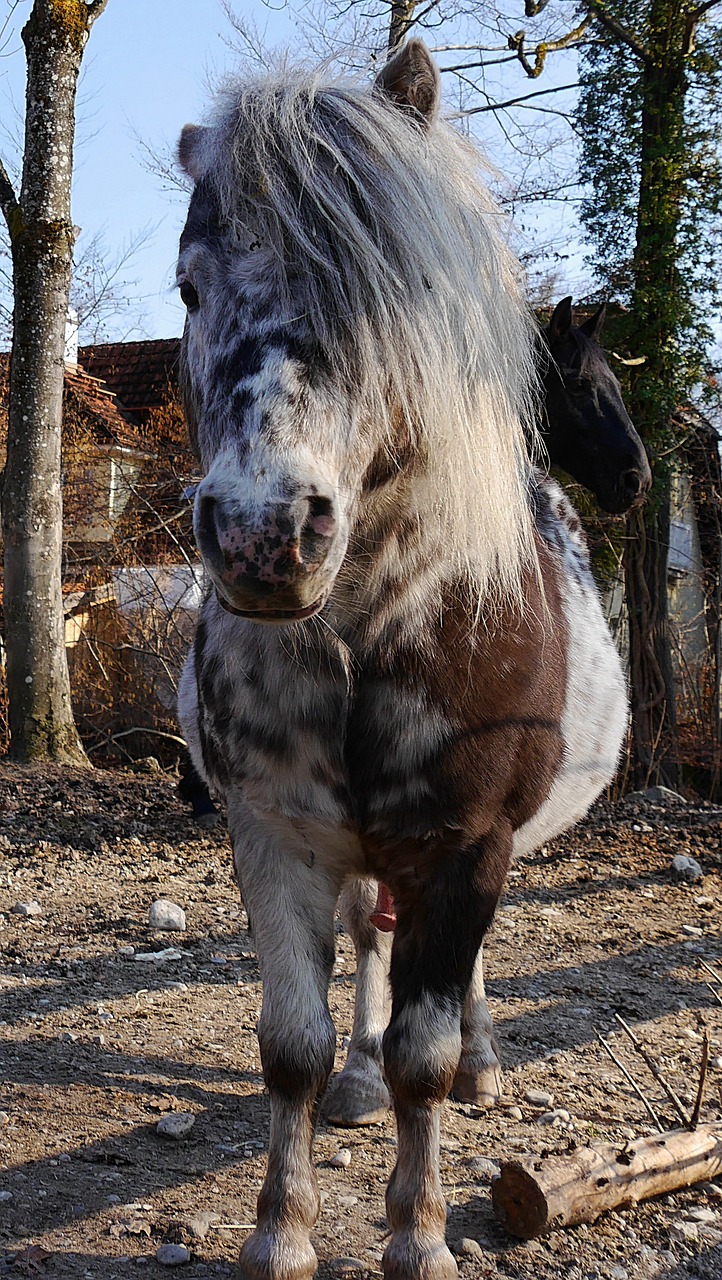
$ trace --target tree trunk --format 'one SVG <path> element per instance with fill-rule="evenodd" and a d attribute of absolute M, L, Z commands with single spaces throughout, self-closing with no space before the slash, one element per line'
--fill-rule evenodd
<path fill-rule="evenodd" d="M 629 627 L 631 696 L 634 719 L 632 771 L 636 786 L 662 782 L 677 786 L 676 720 L 668 622 L 667 588 L 670 509 L 670 484 L 667 457 L 671 440 L 669 424 L 676 405 L 673 389 L 679 381 L 673 364 L 678 360 L 676 338 L 684 326 L 685 289 L 678 270 L 680 224 L 685 187 L 684 170 L 684 113 L 689 23 L 678 0 L 652 0 L 647 25 L 647 54 L 642 71 L 641 173 L 633 272 L 634 284 L 630 322 L 630 339 L 647 360 L 632 384 L 629 411 L 649 451 L 656 482 L 646 511 L 630 515 L 624 565 Z"/>
<path fill-rule="evenodd" d="M 405 41 L 412 23 L 418 0 L 391 0 L 388 45 L 388 53 L 390 57 Z"/>
<path fill-rule="evenodd" d="M 641 788 L 661 784 L 675 788 L 678 784 L 674 687 L 669 634 L 667 575 L 670 517 L 670 494 L 668 485 L 659 493 L 660 485 L 646 509 L 633 512 L 628 518 L 624 563 L 629 632 L 629 651 L 633 757 L 631 773 L 634 787 Z"/>
<path fill-rule="evenodd" d="M 4 596 L 11 755 L 22 761 L 50 758 L 66 762 L 87 763 L 73 720 L 65 645 L 61 584 L 62 554 L 61 439 L 65 331 L 74 239 L 70 208 L 77 79 L 91 22 L 97 13 L 82 0 L 36 0 L 22 34 L 27 56 L 26 120 L 21 195 L 9 218 L 14 278 L 14 324 L 11 360 L 7 456 L 3 497 L 3 523 L 5 579 Z"/>

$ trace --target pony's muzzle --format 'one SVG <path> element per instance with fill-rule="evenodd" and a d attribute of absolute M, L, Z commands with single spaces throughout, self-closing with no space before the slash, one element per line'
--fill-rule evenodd
<path fill-rule="evenodd" d="M 194 524 L 199 549 L 215 583 L 219 600 L 230 611 L 262 621 L 292 621 L 310 615 L 323 603 L 326 594 L 324 568 L 338 531 L 332 498 L 309 494 L 267 509 L 261 521 L 211 495 L 198 492 Z"/>
<path fill-rule="evenodd" d="M 608 509 L 623 512 L 641 503 L 651 487 L 652 479 L 651 472 L 648 465 L 644 467 L 635 465 L 630 467 L 621 474 L 617 483 L 614 498 L 614 505 Z"/>
<path fill-rule="evenodd" d="M 624 472 L 620 480 L 620 486 L 623 494 L 632 504 L 641 500 L 646 494 L 651 486 L 652 480 L 651 472 L 648 466 L 644 469 L 633 467 Z"/>

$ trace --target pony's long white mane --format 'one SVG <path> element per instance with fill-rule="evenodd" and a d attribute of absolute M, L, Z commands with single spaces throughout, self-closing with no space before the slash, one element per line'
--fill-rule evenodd
<path fill-rule="evenodd" d="M 481 161 L 474 148 L 443 122 L 424 129 L 377 90 L 285 66 L 263 81 L 228 84 L 220 95 L 203 142 L 201 166 L 219 201 L 223 232 L 247 244 L 250 237 L 270 249 L 280 319 L 301 316 L 322 345 L 334 370 L 355 387 L 369 421 L 385 424 L 391 451 L 399 409 L 405 413 L 419 451 L 429 460 L 429 474 L 420 518 L 436 531 L 454 572 L 471 571 L 476 592 L 520 599 L 523 570 L 536 560 L 526 490 L 529 472 L 527 439 L 534 437 L 536 379 L 533 360 L 531 315 L 521 297 L 519 265 L 504 241 L 504 221 L 479 176 Z"/>

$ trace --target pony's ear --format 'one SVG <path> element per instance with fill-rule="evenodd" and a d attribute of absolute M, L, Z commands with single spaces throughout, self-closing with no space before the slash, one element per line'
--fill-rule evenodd
<path fill-rule="evenodd" d="M 207 131 L 205 127 L 187 124 L 182 127 L 177 150 L 178 160 L 185 173 L 197 183 L 203 175 L 204 170 L 203 159 L 203 146 Z"/>
<path fill-rule="evenodd" d="M 597 312 L 580 326 L 582 332 L 589 338 L 597 342 L 600 338 L 606 314 L 606 302 L 600 306 Z"/>
<path fill-rule="evenodd" d="M 420 124 L 427 128 L 433 123 L 439 108 L 441 89 L 439 71 L 423 41 L 413 38 L 399 48 L 392 56 L 376 77 L 374 88 L 388 97 L 401 108 L 414 114 Z"/>
<path fill-rule="evenodd" d="M 548 327 L 548 341 L 553 342 L 567 336 L 571 328 L 573 320 L 572 305 L 572 297 L 568 296 L 562 299 L 555 308 L 551 316 Z"/>

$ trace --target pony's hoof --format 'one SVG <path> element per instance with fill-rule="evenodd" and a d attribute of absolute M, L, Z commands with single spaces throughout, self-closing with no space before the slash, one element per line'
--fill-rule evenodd
<path fill-rule="evenodd" d="M 384 1253 L 382 1260 L 383 1280 L 458 1280 L 459 1274 L 456 1262 L 445 1243 L 441 1241 L 433 1245 L 426 1245 L 422 1248 L 418 1243 L 410 1245 L 402 1239 L 396 1242 L 392 1239 Z"/>
<path fill-rule="evenodd" d="M 256 1229 L 246 1242 L 240 1252 L 237 1280 L 312 1280 L 316 1272 L 318 1261 L 316 1254 L 307 1236 L 287 1235 L 280 1236 Z"/>
<path fill-rule="evenodd" d="M 344 1127 L 361 1127 L 380 1123 L 385 1117 L 391 1106 L 390 1094 L 381 1077 L 379 1070 L 375 1066 L 373 1071 L 361 1071 L 345 1068 L 330 1084 L 324 1108 L 326 1120 L 331 1124 Z"/>
<path fill-rule="evenodd" d="M 450 1096 L 457 1102 L 472 1103 L 485 1108 L 491 1108 L 497 1105 L 502 1095 L 502 1082 L 501 1069 L 497 1063 L 476 1070 L 469 1068 L 459 1068 L 455 1076 Z"/>

